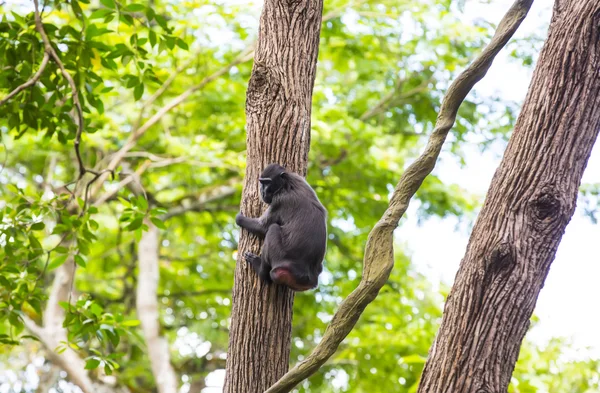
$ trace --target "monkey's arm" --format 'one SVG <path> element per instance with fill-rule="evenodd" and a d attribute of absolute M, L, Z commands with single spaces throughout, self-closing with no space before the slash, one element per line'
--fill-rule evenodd
<path fill-rule="evenodd" d="M 254 234 L 262 238 L 264 238 L 267 232 L 269 225 L 269 208 L 261 217 L 257 218 L 252 218 L 246 217 L 239 212 L 236 216 L 236 224 Z"/>

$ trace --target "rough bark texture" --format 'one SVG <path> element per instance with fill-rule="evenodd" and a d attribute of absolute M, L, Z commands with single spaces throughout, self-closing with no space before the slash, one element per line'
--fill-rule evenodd
<path fill-rule="evenodd" d="M 310 123 L 312 92 L 315 77 L 323 2 L 319 0 L 266 0 L 260 22 L 259 35 L 252 74 L 248 87 L 246 107 L 247 123 L 247 166 L 241 208 L 243 214 L 252 217 L 258 217 L 266 206 L 260 202 L 258 191 L 258 178 L 263 168 L 271 162 L 276 162 L 297 173 L 305 176 L 310 140 Z M 241 257 L 245 251 L 259 252 L 260 246 L 258 239 L 243 230 L 240 237 L 233 295 L 233 304 L 226 377 L 224 393 L 262 393 L 288 370 L 291 335 L 293 293 L 280 286 L 262 284 L 252 270 Z"/>
<path fill-rule="evenodd" d="M 578 188 L 588 159 L 600 127 L 600 3 L 596 0 L 561 0 L 556 3 L 548 38 L 542 51 L 522 110 L 502 161 L 494 177 L 483 208 L 478 218 L 453 288 L 448 297 L 441 327 L 426 364 L 418 392 L 438 393 L 445 392 L 499 393 L 506 392 L 531 315 L 564 231 L 574 212 Z"/>
<path fill-rule="evenodd" d="M 460 105 L 477 82 L 483 78 L 492 64 L 495 57 L 508 42 L 526 16 L 533 0 L 516 0 L 499 23 L 496 31 L 490 42 L 475 59 L 452 83 L 444 96 L 434 129 L 423 152 L 403 173 L 391 197 L 388 208 L 370 233 L 365 247 L 363 273 L 359 285 L 339 306 L 318 345 L 305 359 L 299 362 L 264 393 L 286 393 L 291 391 L 295 386 L 318 370 L 336 351 L 341 342 L 351 332 L 365 308 L 375 299 L 382 287 L 387 281 L 394 265 L 393 232 L 407 209 L 411 199 L 434 167 L 445 140 L 455 121 Z"/>

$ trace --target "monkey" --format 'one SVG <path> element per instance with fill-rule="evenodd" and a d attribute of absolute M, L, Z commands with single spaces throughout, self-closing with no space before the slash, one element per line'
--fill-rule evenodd
<path fill-rule="evenodd" d="M 322 271 L 327 239 L 327 211 L 318 198 L 312 187 L 298 174 L 288 171 L 278 164 L 273 163 L 265 167 L 259 179 L 261 200 L 269 206 L 260 218 L 249 218 L 238 212 L 236 219 L 236 224 L 263 239 L 264 243 L 261 256 L 246 251 L 244 258 L 264 282 L 284 285 L 295 291 L 306 291 L 318 287 L 318 277 Z"/>

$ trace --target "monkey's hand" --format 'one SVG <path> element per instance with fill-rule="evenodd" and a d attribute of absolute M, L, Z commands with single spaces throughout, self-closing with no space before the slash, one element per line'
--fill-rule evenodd
<path fill-rule="evenodd" d="M 240 226 L 242 226 L 243 220 L 246 218 L 240 211 L 236 216 L 235 220 L 237 225 Z"/>
<path fill-rule="evenodd" d="M 260 238 L 264 238 L 266 234 L 268 228 L 266 228 L 261 219 L 251 218 L 246 217 L 241 213 L 236 214 L 236 224 L 242 228 L 247 230 Z"/>

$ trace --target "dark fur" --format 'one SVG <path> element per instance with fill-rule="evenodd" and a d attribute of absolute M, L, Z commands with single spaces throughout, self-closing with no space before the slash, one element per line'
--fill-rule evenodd
<path fill-rule="evenodd" d="M 236 217 L 236 224 L 260 237 L 265 239 L 261 257 L 251 253 L 245 253 L 245 258 L 264 281 L 279 283 L 297 291 L 303 291 L 315 288 L 318 283 L 318 277 L 322 270 L 322 262 L 326 251 L 327 229 L 326 221 L 327 213 L 314 191 L 302 177 L 276 164 L 270 164 L 264 170 L 259 181 L 262 200 L 270 206 L 260 218 L 248 218 L 239 213 Z"/>

